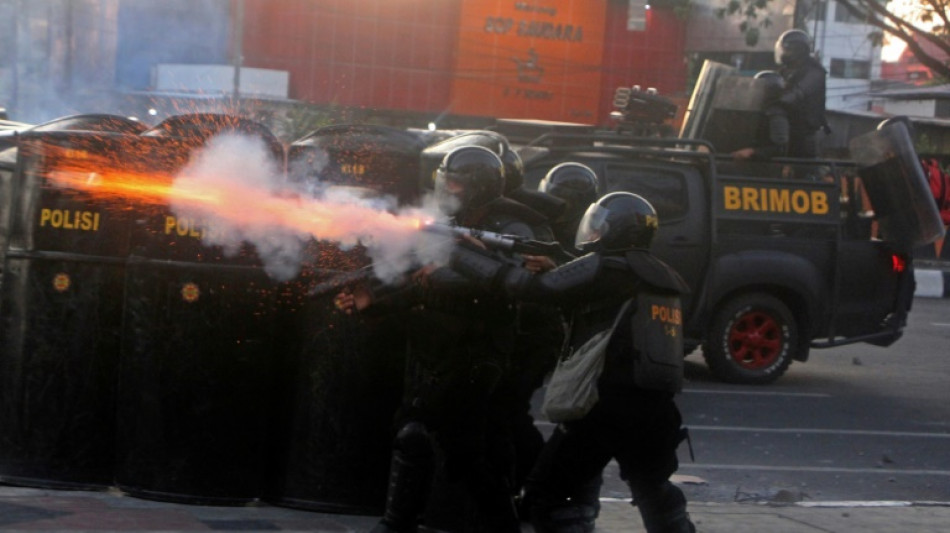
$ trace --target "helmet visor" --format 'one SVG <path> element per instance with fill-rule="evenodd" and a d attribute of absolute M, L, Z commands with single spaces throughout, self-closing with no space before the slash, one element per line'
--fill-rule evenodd
<path fill-rule="evenodd" d="M 782 43 L 781 38 L 775 42 L 774 47 L 774 61 L 776 65 L 785 65 L 785 48 Z"/>
<path fill-rule="evenodd" d="M 454 173 L 449 173 L 440 167 L 436 174 L 434 188 L 436 203 L 439 210 L 444 214 L 449 216 L 453 216 L 459 213 L 465 202 L 465 188 Z"/>
<path fill-rule="evenodd" d="M 591 244 L 597 242 L 608 230 L 607 218 L 610 211 L 597 203 L 593 203 L 589 207 L 582 218 L 578 228 L 575 240 L 575 247 L 579 249 L 584 249 Z"/>

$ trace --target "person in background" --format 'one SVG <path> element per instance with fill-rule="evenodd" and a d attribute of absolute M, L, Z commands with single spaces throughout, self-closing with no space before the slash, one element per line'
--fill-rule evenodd
<path fill-rule="evenodd" d="M 789 136 L 787 156 L 797 158 L 816 158 L 818 154 L 817 133 L 821 128 L 829 131 L 825 115 L 826 81 L 826 71 L 818 60 L 812 56 L 809 36 L 803 30 L 793 29 L 784 32 L 774 44 L 775 61 L 779 66 L 779 73 L 786 83 L 779 98 L 779 104 L 785 109 L 789 123 Z"/>

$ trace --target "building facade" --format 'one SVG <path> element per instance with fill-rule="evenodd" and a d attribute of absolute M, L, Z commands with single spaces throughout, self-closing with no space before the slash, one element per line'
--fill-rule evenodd
<path fill-rule="evenodd" d="M 333 107 L 411 112 L 429 117 L 454 116 L 531 118 L 596 124 L 606 120 L 616 86 L 642 85 L 685 100 L 686 82 L 683 48 L 686 23 L 669 8 L 650 8 L 640 0 L 168 0 L 0 0 L 0 47 L 6 52 L 0 59 L 0 107 L 6 107 L 14 119 L 32 123 L 77 112 L 115 112 L 115 104 L 130 94 L 157 99 L 186 96 L 261 96 Z"/>
<path fill-rule="evenodd" d="M 319 104 L 407 110 L 434 115 L 467 115 L 597 123 L 606 119 L 616 86 L 639 84 L 657 88 L 662 94 L 685 95 L 683 48 L 685 21 L 676 17 L 671 9 L 646 9 L 645 4 L 627 0 L 462 0 L 434 2 L 430 0 L 288 0 L 245 0 L 243 48 L 244 65 L 290 72 L 290 98 Z M 630 23 L 641 12 L 644 24 Z"/>
<path fill-rule="evenodd" d="M 812 39 L 815 53 L 828 72 L 826 102 L 826 107 L 833 110 L 852 111 L 869 110 L 871 105 L 871 80 L 879 79 L 881 68 L 881 48 L 869 38 L 875 28 L 855 17 L 842 6 L 832 0 L 778 0 L 768 3 L 759 18 L 770 20 L 770 25 L 758 24 L 758 41 L 750 46 L 738 28 L 742 20 L 737 17 L 720 18 L 716 13 L 727 5 L 727 0 L 698 0 L 695 4 L 689 20 L 686 51 L 692 59 L 694 70 L 700 68 L 702 60 L 709 59 L 732 66 L 749 75 L 761 70 L 775 69 L 773 43 L 785 30 L 796 28 L 806 31 Z"/>

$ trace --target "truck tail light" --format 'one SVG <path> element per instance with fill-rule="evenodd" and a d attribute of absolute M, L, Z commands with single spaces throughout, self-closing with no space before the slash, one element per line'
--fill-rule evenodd
<path fill-rule="evenodd" d="M 892 259 L 892 271 L 896 274 L 903 273 L 906 269 L 906 259 L 904 256 L 897 254 L 892 254 L 891 261 Z"/>

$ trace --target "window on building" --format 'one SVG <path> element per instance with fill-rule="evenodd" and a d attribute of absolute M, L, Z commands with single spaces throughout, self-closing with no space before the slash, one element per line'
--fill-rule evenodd
<path fill-rule="evenodd" d="M 830 75 L 835 78 L 866 79 L 870 79 L 870 62 L 866 60 L 840 59 L 832 59 L 830 67 Z"/>
<path fill-rule="evenodd" d="M 808 2 L 803 4 L 803 8 L 806 20 L 810 20 L 825 21 L 825 16 L 827 3 L 823 0 L 821 0 L 814 2 Z"/>
<path fill-rule="evenodd" d="M 937 100 L 935 105 L 934 118 L 945 118 L 950 117 L 950 103 L 945 100 Z"/>
<path fill-rule="evenodd" d="M 857 16 L 850 11 L 847 7 L 839 3 L 835 3 L 835 22 L 848 23 L 865 23 L 867 16 Z"/>

